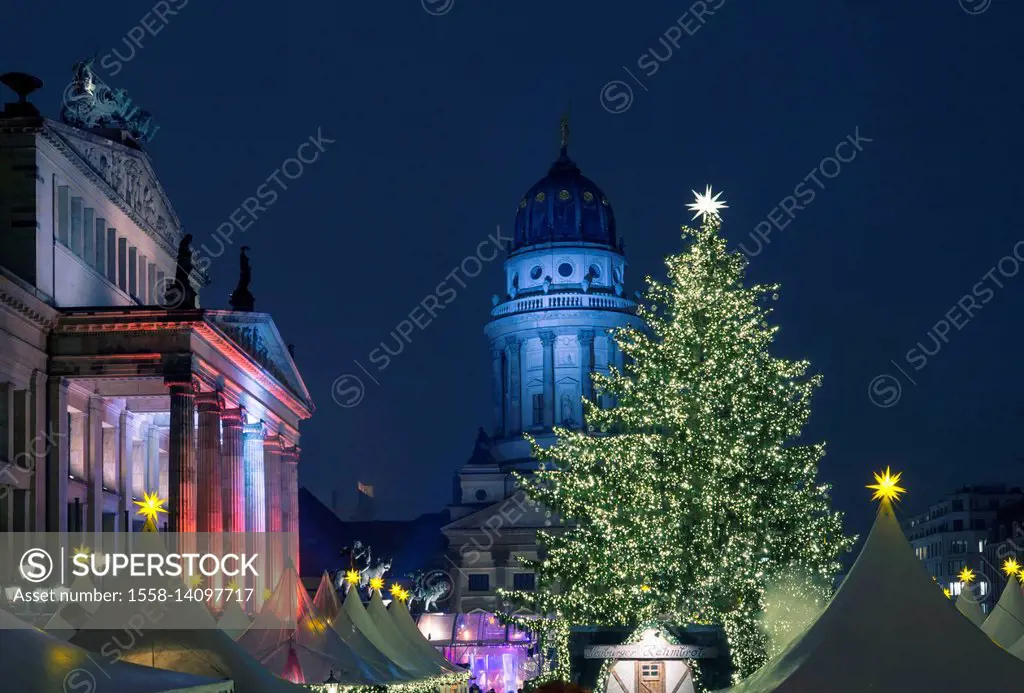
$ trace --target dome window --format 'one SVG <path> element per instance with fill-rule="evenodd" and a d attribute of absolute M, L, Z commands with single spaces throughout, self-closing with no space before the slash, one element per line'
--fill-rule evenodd
<path fill-rule="evenodd" d="M 544 201 L 546 196 L 543 192 L 538 192 L 535 198 L 536 202 L 540 203 Z"/>
<path fill-rule="evenodd" d="M 623 283 L 623 274 L 621 266 L 616 266 L 614 270 L 614 276 L 615 282 L 620 284 Z"/>
<path fill-rule="evenodd" d="M 559 275 L 565 278 L 570 277 L 573 273 L 574 269 L 571 263 L 567 262 L 564 262 L 559 265 L 558 270 Z"/>
<path fill-rule="evenodd" d="M 486 499 L 487 495 L 486 491 L 482 489 L 478 489 L 475 494 L 477 501 L 483 501 Z"/>
<path fill-rule="evenodd" d="M 527 205 L 527 201 L 524 197 L 519 204 L 519 208 L 522 209 L 526 207 Z"/>
<path fill-rule="evenodd" d="M 583 198 L 585 202 L 589 203 L 593 202 L 594 198 L 593 194 L 591 192 L 587 191 L 583 193 Z"/>
<path fill-rule="evenodd" d="M 564 201 L 568 201 L 571 196 L 568 190 L 562 189 L 558 194 L 559 200 Z"/>
<path fill-rule="evenodd" d="M 530 271 L 530 275 L 531 279 L 536 281 L 540 279 L 543 271 L 542 267 L 539 265 L 535 265 Z"/>
<path fill-rule="evenodd" d="M 603 198 L 602 197 L 601 202 L 604 206 L 609 206 L 609 202 L 608 202 L 607 198 Z"/>
<path fill-rule="evenodd" d="M 589 275 L 591 279 L 597 279 L 601 277 L 601 272 L 600 267 L 595 264 L 589 267 Z"/>

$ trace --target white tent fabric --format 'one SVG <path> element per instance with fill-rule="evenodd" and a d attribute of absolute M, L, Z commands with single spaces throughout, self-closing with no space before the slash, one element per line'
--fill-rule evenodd
<path fill-rule="evenodd" d="M 380 592 L 374 590 L 366 610 L 378 631 L 401 655 L 404 659 L 412 664 L 420 675 L 426 677 L 433 677 L 453 673 L 449 669 L 421 651 L 401 634 L 383 603 Z"/>
<path fill-rule="evenodd" d="M 334 586 L 327 571 L 324 571 L 313 599 L 313 603 L 319 613 L 327 619 L 333 624 L 337 616 L 341 610 L 341 604 Z"/>
<path fill-rule="evenodd" d="M 383 653 L 357 628 L 346 610 L 342 609 L 334 619 L 333 628 L 342 640 L 348 644 L 359 657 L 365 661 L 370 662 L 380 670 L 386 672 L 386 679 L 390 682 L 399 682 L 410 681 L 413 677 Z"/>
<path fill-rule="evenodd" d="M 980 627 L 985 620 L 985 616 L 981 607 L 972 590 L 965 587 L 957 598 L 955 606 L 960 613 L 976 626 Z"/>
<path fill-rule="evenodd" d="M 397 630 L 414 648 L 423 653 L 424 657 L 449 673 L 464 673 L 464 669 L 448 661 L 423 635 L 412 618 L 407 606 L 403 601 L 395 600 L 388 606 L 388 612 Z"/>
<path fill-rule="evenodd" d="M 116 639 L 120 644 L 120 657 L 126 661 L 167 670 L 214 677 L 230 678 L 235 682 L 235 693 L 300 693 L 304 690 L 277 677 L 255 660 L 218 627 L 206 606 L 198 601 L 184 600 L 168 604 L 154 604 L 148 603 L 128 605 L 112 602 L 102 604 L 87 626 L 71 638 L 71 643 L 99 653 Z M 154 614 L 155 627 L 133 629 L 127 625 L 126 606 L 137 607 L 136 613 Z"/>
<path fill-rule="evenodd" d="M 405 672 L 413 679 L 421 679 L 436 675 L 433 669 L 425 671 L 404 652 L 405 648 L 393 640 L 397 634 L 392 634 L 382 633 L 377 627 L 367 610 L 363 605 L 357 590 L 354 588 L 349 590 L 343 602 L 342 608 L 353 624 L 376 648 Z"/>
<path fill-rule="evenodd" d="M 77 629 L 86 623 L 99 606 L 96 602 L 83 601 L 68 603 L 60 607 L 52 616 L 43 628 L 46 632 L 62 640 L 67 641 L 74 635 Z M 77 576 L 68 591 L 74 594 L 92 593 L 96 588 L 87 576 Z"/>
<path fill-rule="evenodd" d="M 239 600 L 235 599 L 228 599 L 217 623 L 219 628 L 234 640 L 241 636 L 250 626 L 252 622 L 250 618 L 246 615 Z"/>
<path fill-rule="evenodd" d="M 15 693 L 66 693 L 77 690 L 95 690 L 105 686 L 112 691 L 136 693 L 166 693 L 187 691 L 191 693 L 229 693 L 235 689 L 231 681 L 159 670 L 123 662 L 108 662 L 108 658 L 94 655 L 80 648 L 58 640 L 30 626 L 4 611 L 0 610 L 0 690 Z"/>
<path fill-rule="evenodd" d="M 823 613 L 782 652 L 743 682 L 728 690 L 732 693 L 864 693 L 868 691 L 891 693 L 916 693 L 926 691 L 981 690 L 1018 690 L 1024 677 L 1024 663 L 993 644 L 986 635 L 958 614 L 915 556 L 895 518 L 890 502 L 884 500 L 860 555 L 842 585 Z"/>
<path fill-rule="evenodd" d="M 1016 580 L 1009 580 L 992 612 L 981 626 L 982 630 L 994 641 L 1003 647 L 1009 649 L 1018 642 L 1024 635 L 1024 594 L 1021 590 L 1021 584 Z"/>
<path fill-rule="evenodd" d="M 318 613 L 294 569 L 288 565 L 277 587 L 251 625 L 238 639 L 239 645 L 278 675 L 283 675 L 288 660 L 289 644 L 293 643 L 306 683 L 313 684 L 323 683 L 333 672 L 336 679 L 346 685 L 374 685 L 386 681 L 384 673 L 375 669 L 369 662 L 361 661 L 348 645 L 344 643 L 325 618 Z"/>

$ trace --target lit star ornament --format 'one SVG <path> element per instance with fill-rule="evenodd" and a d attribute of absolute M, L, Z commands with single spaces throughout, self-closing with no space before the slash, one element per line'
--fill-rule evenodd
<path fill-rule="evenodd" d="M 357 585 L 360 580 L 360 574 L 358 570 L 351 569 L 346 572 L 345 576 L 345 580 L 348 584 L 353 585 Z"/>
<path fill-rule="evenodd" d="M 1004 562 L 1002 570 L 1007 576 L 1011 576 L 1015 575 L 1021 571 L 1022 567 L 1015 558 L 1011 557 Z"/>
<path fill-rule="evenodd" d="M 166 509 L 162 507 L 168 501 L 165 499 L 160 499 L 157 493 L 150 494 L 145 492 L 143 501 L 134 501 L 135 504 L 141 508 L 136 513 L 143 516 L 148 520 L 155 520 L 159 513 L 167 513 Z"/>
<path fill-rule="evenodd" d="M 91 549 L 83 543 L 83 544 L 78 547 L 74 549 L 74 555 L 77 556 L 82 555 L 87 556 L 91 553 Z"/>
<path fill-rule="evenodd" d="M 374 577 L 369 579 L 369 585 L 372 590 L 382 591 L 384 585 L 384 581 L 382 577 Z"/>
<path fill-rule="evenodd" d="M 688 205 L 688 209 L 695 212 L 693 219 L 710 216 L 714 219 L 720 218 L 719 209 L 729 208 L 725 201 L 718 201 L 723 192 L 712 195 L 712 187 L 708 185 L 704 194 L 692 191 L 695 196 L 695 202 Z"/>
<path fill-rule="evenodd" d="M 203 577 L 198 574 L 188 576 L 187 582 L 188 586 L 192 588 L 196 588 L 202 585 L 203 581 Z"/>
<path fill-rule="evenodd" d="M 961 582 L 968 584 L 974 581 L 975 577 L 975 572 L 969 568 L 964 567 L 958 575 Z"/>
<path fill-rule="evenodd" d="M 390 593 L 394 599 L 404 603 L 408 598 L 409 594 L 406 590 L 401 587 L 398 583 L 394 583 L 390 588 Z"/>
<path fill-rule="evenodd" d="M 868 485 L 865 487 L 875 491 L 872 500 L 894 501 L 898 501 L 900 494 L 905 493 L 906 489 L 898 485 L 903 472 L 892 475 L 889 467 L 887 467 L 884 474 L 874 473 L 876 484 Z"/>

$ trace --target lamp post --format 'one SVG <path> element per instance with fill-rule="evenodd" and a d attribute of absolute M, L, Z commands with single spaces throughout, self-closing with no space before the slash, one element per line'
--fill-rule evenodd
<path fill-rule="evenodd" d="M 340 693 L 340 683 L 335 677 L 332 669 L 327 680 L 326 679 L 324 683 L 327 693 Z"/>

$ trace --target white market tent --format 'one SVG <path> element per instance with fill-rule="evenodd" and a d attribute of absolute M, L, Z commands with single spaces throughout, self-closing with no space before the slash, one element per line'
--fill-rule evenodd
<path fill-rule="evenodd" d="M 361 660 L 333 629 L 327 619 L 318 613 L 294 569 L 289 564 L 275 590 L 251 625 L 237 640 L 239 645 L 277 675 L 284 675 L 289 668 L 289 659 L 297 657 L 304 683 L 322 684 L 332 673 L 340 683 L 350 685 L 376 685 L 386 682 L 385 673 L 377 670 L 369 663 Z"/>
<path fill-rule="evenodd" d="M 366 610 L 379 633 L 401 653 L 401 657 L 412 664 L 422 677 L 432 677 L 445 675 L 453 673 L 451 669 L 440 663 L 416 646 L 400 632 L 392 616 L 384 605 L 379 590 L 373 590 L 369 603 Z"/>
<path fill-rule="evenodd" d="M 962 588 L 961 594 L 957 597 L 955 606 L 960 613 L 976 626 L 980 627 L 986 619 L 982 609 L 972 590 L 965 585 Z"/>
<path fill-rule="evenodd" d="M 109 658 L 94 655 L 80 648 L 61 641 L 30 626 L 0 609 L 0 690 L 16 693 L 65 693 L 76 690 L 95 690 L 99 687 L 106 687 L 113 691 L 137 693 L 229 693 L 235 689 L 230 680 L 216 679 L 154 669 L 123 662 L 109 662 Z"/>
<path fill-rule="evenodd" d="M 1001 646 L 1008 649 L 1014 646 L 1024 635 L 1024 595 L 1017 580 L 1010 579 L 992 612 L 980 627 L 992 640 Z"/>
<path fill-rule="evenodd" d="M 300 693 L 304 690 L 277 677 L 253 658 L 219 628 L 205 605 L 195 601 L 184 600 L 163 607 L 148 603 L 131 605 L 112 602 L 101 605 L 90 622 L 71 639 L 71 643 L 99 653 L 117 637 L 118 643 L 125 643 L 119 656 L 127 661 L 166 670 L 206 676 L 229 678 L 235 682 L 235 693 Z M 144 613 L 159 613 L 159 619 L 149 627 L 148 623 L 137 630 L 128 626 L 130 615 L 126 616 L 126 607 L 136 607 Z"/>
<path fill-rule="evenodd" d="M 386 672 L 388 682 L 406 682 L 412 680 L 413 676 L 407 672 L 378 649 L 355 625 L 346 610 L 342 609 L 335 618 L 332 626 L 334 630 L 353 650 L 364 661 L 370 662 L 379 669 Z"/>
<path fill-rule="evenodd" d="M 464 669 L 448 661 L 423 635 L 412 618 L 406 603 L 396 599 L 388 606 L 388 612 L 399 633 L 428 660 L 440 667 L 447 673 L 465 673 Z"/>
<path fill-rule="evenodd" d="M 986 635 L 957 613 L 915 556 L 894 515 L 890 501 L 882 500 L 875 523 L 853 568 L 823 613 L 779 655 L 738 685 L 727 690 L 731 693 L 864 693 L 871 690 L 888 693 L 915 693 L 926 691 L 983 690 L 1019 690 L 1024 677 L 1024 663 L 992 643 Z"/>
<path fill-rule="evenodd" d="M 313 603 L 319 613 L 333 624 L 337 616 L 341 610 L 341 604 L 334 586 L 327 571 L 324 571 L 313 599 Z"/>
<path fill-rule="evenodd" d="M 228 599 L 217 622 L 219 628 L 223 631 L 230 637 L 235 640 L 250 627 L 252 621 L 245 613 L 239 600 L 235 599 Z"/>
<path fill-rule="evenodd" d="M 381 632 L 378 628 L 366 607 L 362 603 L 357 589 L 351 588 L 345 598 L 342 607 L 344 612 L 355 627 L 370 643 L 386 657 L 393 662 L 412 679 L 423 679 L 437 675 L 437 671 L 433 667 L 425 669 L 409 655 L 407 647 L 397 639 L 397 633 Z M 378 594 L 375 598 L 380 599 Z"/>

